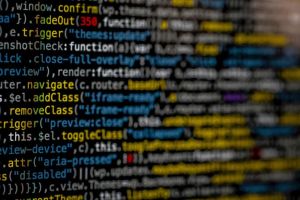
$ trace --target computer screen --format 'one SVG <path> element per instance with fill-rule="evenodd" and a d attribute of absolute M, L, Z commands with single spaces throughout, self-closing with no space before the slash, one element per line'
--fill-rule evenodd
<path fill-rule="evenodd" d="M 246 200 L 299 200 L 300 179 L 300 70 L 299 66 L 300 40 L 300 1 L 296 0 L 66 0 L 49 1 L 27 0 L 0 0 L 0 200 L 149 200 L 153 199 Z"/>

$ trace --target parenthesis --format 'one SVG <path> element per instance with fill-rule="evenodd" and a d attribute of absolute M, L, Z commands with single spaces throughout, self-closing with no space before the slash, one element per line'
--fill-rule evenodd
<path fill-rule="evenodd" d="M 128 43 L 126 42 L 124 42 L 125 50 L 124 48 L 124 53 L 126 53 L 130 50 L 129 47 Z"/>
<path fill-rule="evenodd" d="M 49 77 L 50 71 L 49 66 L 47 66 L 47 77 Z"/>
<path fill-rule="evenodd" d="M 66 40 L 67 38 L 68 40 L 67 34 L 68 28 L 65 28 L 64 35 Z"/>
<path fill-rule="evenodd" d="M 84 97 L 84 92 L 81 92 L 81 98 L 80 96 L 81 102 L 82 103 L 84 103 L 84 99 L 83 95 Z"/>
<path fill-rule="evenodd" d="M 87 142 L 85 142 L 85 153 L 89 152 L 88 151 L 88 147 L 89 147 Z"/>
<path fill-rule="evenodd" d="M 40 122 L 40 126 L 43 130 L 43 117 L 41 117 Z"/>
<path fill-rule="evenodd" d="M 79 16 L 77 16 L 76 19 L 76 26 L 79 27 Z"/>
<path fill-rule="evenodd" d="M 123 137 L 126 141 L 127 137 L 127 129 L 125 128 L 123 132 L 124 133 Z"/>
<path fill-rule="evenodd" d="M 1 184 L 3 185 L 3 196 L 6 192 L 6 188 L 5 184 Z"/>
<path fill-rule="evenodd" d="M 88 198 L 88 192 L 85 192 L 84 195 L 84 199 L 87 200 Z"/>
<path fill-rule="evenodd" d="M 130 46 L 129 42 L 125 42 L 125 48 L 126 52 L 124 53 L 129 53 L 130 51 Z M 133 51 L 132 53 L 135 54 L 135 53 L 134 50 L 135 51 L 133 47 Z"/>
<path fill-rule="evenodd" d="M 18 186 L 15 182 L 15 186 L 16 190 L 15 188 L 15 194 L 17 194 L 18 188 Z"/>
<path fill-rule="evenodd" d="M 22 182 L 21 183 L 21 194 L 25 193 L 24 192 L 24 186 Z"/>
<path fill-rule="evenodd" d="M 33 161 L 34 167 L 36 167 L 36 157 L 35 155 Z"/>
<path fill-rule="evenodd" d="M 6 0 L 6 9 L 5 9 L 7 12 L 9 5 L 9 4 L 8 0 Z"/>
<path fill-rule="evenodd" d="M 78 79 L 78 77 L 75 81 L 75 89 L 78 90 L 78 81 L 79 83 Z"/>
<path fill-rule="evenodd" d="M 0 0 L 0 10 L 3 10 L 2 5 L 2 0 Z"/>
<path fill-rule="evenodd" d="M 19 25 L 20 23 L 20 19 L 21 21 L 20 16 L 20 14 L 19 13 L 15 13 L 17 14 L 17 23 L 15 23 Z"/>
<path fill-rule="evenodd" d="M 37 193 L 35 192 L 36 188 L 36 186 L 35 188 L 36 184 L 35 182 L 32 183 L 33 187 L 33 192 L 31 193 Z"/>
<path fill-rule="evenodd" d="M 116 53 L 119 53 L 118 44 L 117 42 L 114 42 L 114 48 L 116 51 Z"/>
<path fill-rule="evenodd" d="M 78 104 L 76 104 L 75 107 L 75 115 L 79 116 L 78 115 Z"/>
<path fill-rule="evenodd" d="M 39 193 L 41 193 L 42 187 L 41 182 L 39 182 Z"/>
<path fill-rule="evenodd" d="M 29 194 L 30 190 L 29 192 L 30 186 L 29 188 L 29 183 L 26 183 L 27 187 L 27 191 L 26 194 Z"/>
<path fill-rule="evenodd" d="M 23 14 L 24 18 L 24 23 L 22 24 L 26 24 L 26 20 L 27 22 L 26 18 L 26 14 L 25 13 Z"/>
<path fill-rule="evenodd" d="M 0 26 L 0 38 L 2 35 L 2 26 Z"/>
<path fill-rule="evenodd" d="M 94 167 L 91 167 L 90 174 L 91 178 L 94 178 L 94 172 L 93 174 L 94 170 Z"/>
<path fill-rule="evenodd" d="M 12 181 L 12 169 L 9 174 L 9 179 L 11 183 Z"/>

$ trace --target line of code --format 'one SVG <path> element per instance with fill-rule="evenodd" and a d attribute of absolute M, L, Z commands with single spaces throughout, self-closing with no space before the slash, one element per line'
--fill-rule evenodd
<path fill-rule="evenodd" d="M 281 1 L 233 0 L 80 0 L 40 1 L 0 0 L 0 198 L 20 200 L 100 200 L 185 199 L 218 200 L 298 200 L 300 187 L 300 77 L 298 37 L 300 24 L 300 3 L 293 0 Z"/>

